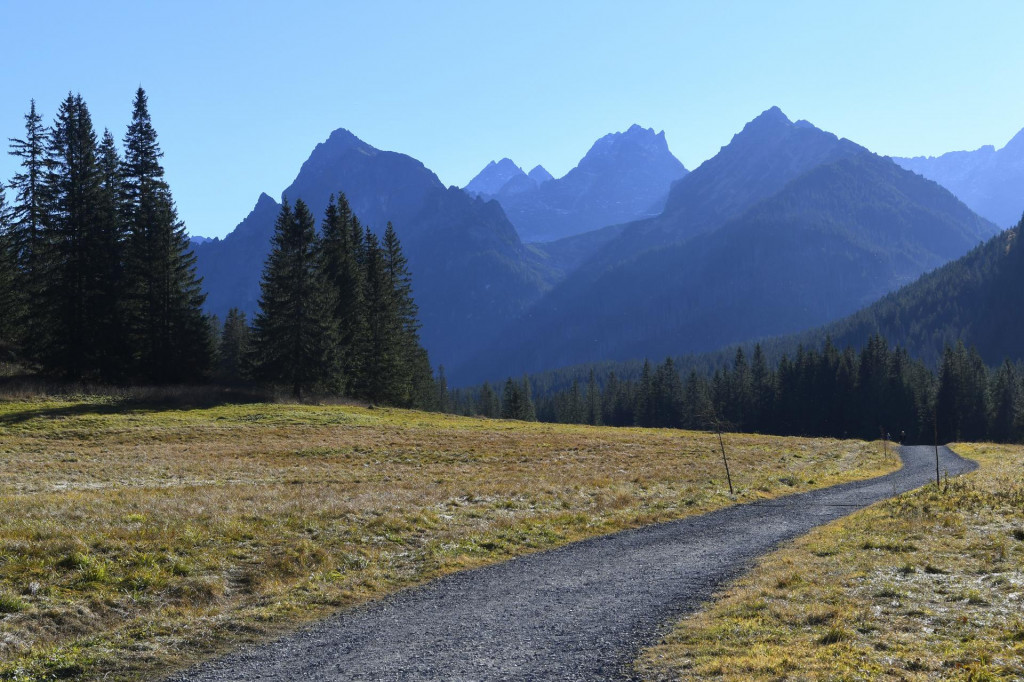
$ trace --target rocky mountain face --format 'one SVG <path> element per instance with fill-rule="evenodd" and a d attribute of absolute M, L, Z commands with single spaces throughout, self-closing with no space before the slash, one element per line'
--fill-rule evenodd
<path fill-rule="evenodd" d="M 451 364 L 496 332 L 507 320 L 520 314 L 550 285 L 550 271 L 533 250 L 526 249 L 498 204 L 471 197 L 457 188 L 445 188 L 436 175 L 415 159 L 399 153 L 378 150 L 345 130 L 338 130 L 315 148 L 283 195 L 288 201 L 304 200 L 317 217 L 322 216 L 331 195 L 344 193 L 362 223 L 380 234 L 391 220 L 408 258 L 422 326 L 421 337 L 435 364 Z M 260 277 L 280 205 L 264 193 L 251 213 L 225 239 L 196 245 L 197 266 L 207 292 L 206 310 L 222 316 L 233 306 L 254 314 L 258 304 Z"/>
<path fill-rule="evenodd" d="M 752 121 L 717 155 L 674 186 L 662 216 L 626 226 L 610 238 L 482 352 L 452 374 L 455 380 L 477 381 L 584 362 L 649 357 L 653 359 L 709 350 L 759 337 L 793 332 L 842 317 L 958 256 L 999 230 L 976 215 L 946 190 L 853 143 L 800 122 L 792 123 L 775 108 Z M 571 242 L 559 244 L 563 253 Z"/>
<path fill-rule="evenodd" d="M 990 144 L 973 151 L 954 151 L 935 157 L 892 158 L 895 162 L 905 168 L 937 182 L 949 190 L 977 213 L 1003 228 L 1007 228 L 1016 224 L 1024 213 L 1024 130 L 1020 130 L 1003 148 L 997 150 Z"/>
<path fill-rule="evenodd" d="M 509 173 L 499 190 L 480 194 L 499 202 L 525 242 L 546 242 L 659 213 L 672 183 L 686 175 L 688 170 L 669 151 L 664 133 L 634 125 L 626 131 L 607 135 L 597 141 L 574 169 L 561 178 L 555 179 L 540 165 L 526 174 L 510 161 L 502 167 Z M 497 164 L 492 162 L 467 186 L 467 190 L 493 186 L 490 179 L 499 177 L 499 168 L 507 159 Z"/>

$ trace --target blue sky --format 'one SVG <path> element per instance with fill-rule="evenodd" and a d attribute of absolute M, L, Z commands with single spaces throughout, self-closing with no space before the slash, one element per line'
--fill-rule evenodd
<path fill-rule="evenodd" d="M 570 169 L 598 137 L 636 123 L 666 132 L 671 150 L 691 169 L 717 152 L 745 122 L 772 105 L 886 155 L 918 155 L 1004 144 L 1024 125 L 1024 42 L 1024 2 L 822 2 L 546 1 L 489 2 L 204 1 L 92 1 L 0 0 L 0 135 L 20 137 L 30 97 L 35 98 L 47 124 L 68 90 L 83 94 L 98 128 L 109 127 L 119 141 L 129 120 L 134 88 L 144 85 L 165 155 L 165 166 L 180 213 L 193 234 L 225 235 L 248 213 L 262 190 L 279 197 L 315 145 L 342 126 L 376 147 L 409 153 L 437 172 L 444 183 L 463 185 L 490 160 L 508 156 L 527 169 L 540 162 L 558 177 Z M 7 180 L 16 168 L 6 154 L 0 161 L 0 179 Z"/>

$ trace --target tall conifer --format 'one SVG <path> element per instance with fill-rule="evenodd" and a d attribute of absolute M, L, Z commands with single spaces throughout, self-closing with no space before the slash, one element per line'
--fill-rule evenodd
<path fill-rule="evenodd" d="M 330 377 L 328 357 L 334 338 L 322 273 L 322 257 L 313 217 L 303 200 L 297 200 L 293 211 L 286 200 L 276 222 L 271 251 L 266 263 L 261 284 L 260 308 L 254 323 L 254 362 L 256 375 L 263 380 L 289 388 L 294 397 L 301 398 L 310 391 L 324 388 Z"/>
<path fill-rule="evenodd" d="M 18 299 L 15 288 L 16 266 L 11 239 L 11 217 L 9 208 L 6 202 L 5 187 L 0 183 L 0 362 L 14 360 L 17 346 L 18 325 L 21 321 L 18 315 Z"/>
<path fill-rule="evenodd" d="M 136 357 L 137 369 L 141 378 L 161 383 L 186 381 L 196 379 L 208 367 L 211 351 L 207 325 L 200 307 L 205 299 L 184 225 L 179 219 L 160 161 L 162 155 L 148 109 L 146 92 L 139 87 L 134 102 L 132 120 L 124 140 L 124 150 L 122 207 L 127 237 L 126 273 L 129 279 L 132 298 L 129 313 L 129 330 Z"/>
<path fill-rule="evenodd" d="M 103 205 L 103 181 L 95 132 L 87 106 L 81 96 L 69 94 L 61 105 L 48 137 L 47 170 L 43 184 L 48 209 L 44 218 L 47 281 L 36 307 L 47 327 L 47 333 L 40 341 L 40 358 L 49 370 L 71 378 L 103 378 L 108 350 L 107 327 L 112 321 L 113 274 L 119 255 Z"/>
<path fill-rule="evenodd" d="M 336 202 L 332 196 L 327 209 L 322 227 L 322 268 L 329 299 L 335 332 L 336 345 L 332 359 L 339 389 L 344 394 L 355 395 L 367 353 L 368 336 L 365 291 L 365 276 L 362 264 L 364 243 L 364 233 L 344 194 L 340 194 Z"/>
<path fill-rule="evenodd" d="M 36 308 L 48 280 L 45 265 L 44 219 L 47 211 L 44 185 L 47 169 L 47 157 L 48 133 L 36 108 L 35 101 L 31 100 L 29 113 L 25 115 L 25 134 L 23 139 L 11 138 L 9 153 L 20 160 L 20 171 L 14 175 L 9 184 L 12 194 L 12 207 L 10 219 L 9 244 L 14 262 L 14 304 L 15 325 L 19 333 L 19 343 L 25 353 L 31 357 L 34 349 L 46 336 L 45 321 Z"/>

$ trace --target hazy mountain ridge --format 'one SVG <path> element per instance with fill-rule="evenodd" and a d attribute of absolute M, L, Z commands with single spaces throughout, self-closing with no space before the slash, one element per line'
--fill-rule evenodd
<path fill-rule="evenodd" d="M 489 348 L 452 374 L 455 380 L 473 381 L 593 361 L 669 356 L 705 351 L 754 338 L 794 332 L 846 315 L 966 251 L 998 231 L 935 183 L 915 175 L 857 145 L 803 123 L 792 124 L 777 110 L 769 110 L 749 125 L 716 157 L 676 184 L 661 221 L 660 239 L 675 235 L 678 241 L 607 262 L 606 253 L 628 254 L 630 238 L 651 236 L 651 221 L 626 226 L 579 269 L 553 288 Z M 708 197 L 730 194 L 730 180 L 745 187 L 747 199 L 781 184 L 781 190 L 753 204 L 742 215 L 725 220 L 728 210 L 708 204 Z M 767 168 L 776 171 L 755 188 L 746 180 Z"/>
<path fill-rule="evenodd" d="M 920 156 L 911 158 L 893 157 L 894 161 L 905 168 L 937 182 L 945 187 L 980 215 L 1000 226 L 1006 228 L 1016 224 L 1024 213 L 1024 128 L 1000 150 L 989 144 L 973 151 L 954 151 L 935 157 Z"/>
<path fill-rule="evenodd" d="M 487 195 L 499 202 L 525 242 L 547 242 L 659 213 L 672 183 L 687 174 L 685 167 L 670 153 L 664 133 L 634 125 L 624 132 L 612 133 L 597 140 L 578 165 L 561 178 L 553 179 L 546 170 L 538 166 L 526 174 L 516 166 L 517 174 L 506 164 L 503 168 L 509 174 L 499 191 Z M 466 188 L 488 187 L 500 170 L 492 161 Z"/>

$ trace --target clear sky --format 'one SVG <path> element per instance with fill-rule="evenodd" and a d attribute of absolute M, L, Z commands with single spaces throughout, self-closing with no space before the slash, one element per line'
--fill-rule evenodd
<path fill-rule="evenodd" d="M 35 98 L 47 124 L 67 91 L 81 92 L 97 125 L 122 139 L 136 86 L 146 87 L 173 194 L 191 234 L 224 236 L 248 213 L 262 190 L 278 198 L 315 145 L 342 126 L 376 147 L 403 152 L 423 161 L 447 184 L 465 185 L 487 162 L 507 155 L 527 170 L 539 162 L 557 177 L 571 169 L 597 138 L 635 123 L 665 131 L 671 150 L 691 169 L 717 152 L 745 122 L 772 105 L 886 155 L 918 155 L 1004 144 L 1024 125 L 1024 2 L 867 1 L 743 2 L 517 0 L 513 2 L 422 0 L 407 1 L 107 0 L 0 0 L 0 139 L 21 136 L 30 98 Z M 14 159 L 0 157 L 0 181 L 14 174 Z"/>

